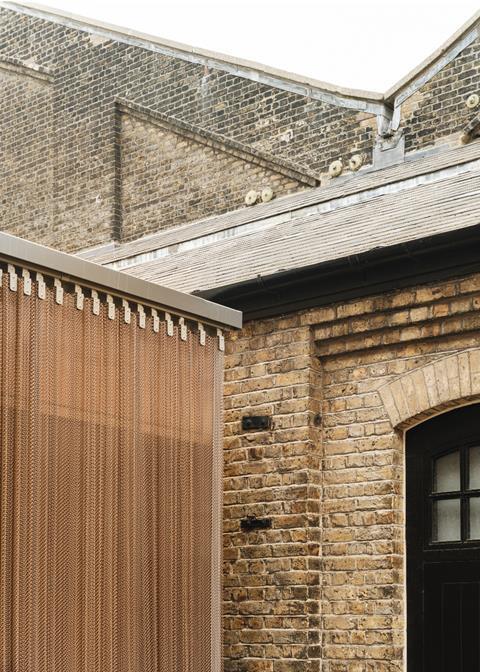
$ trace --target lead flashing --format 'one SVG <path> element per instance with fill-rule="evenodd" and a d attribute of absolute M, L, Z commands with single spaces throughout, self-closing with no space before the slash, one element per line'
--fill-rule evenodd
<path fill-rule="evenodd" d="M 68 254 L 51 249 L 19 238 L 0 231 L 0 258 L 10 263 L 20 263 L 39 271 L 47 271 L 63 280 L 78 284 L 82 282 L 113 294 L 124 296 L 194 319 L 200 318 L 205 322 L 218 326 L 236 328 L 242 328 L 242 316 L 240 312 L 188 294 L 152 283 L 99 265 Z"/>
<path fill-rule="evenodd" d="M 396 109 L 406 100 L 421 88 L 451 62 L 466 48 L 478 38 L 478 29 L 474 28 L 453 45 L 451 49 L 433 61 L 432 66 L 423 71 L 404 88 L 401 89 L 395 98 L 394 105 Z"/>
<path fill-rule="evenodd" d="M 391 105 L 415 80 L 424 78 L 427 68 L 433 71 L 436 62 L 444 57 L 449 50 L 455 51 L 455 44 L 470 31 L 472 31 L 480 20 L 480 9 L 466 22 L 442 45 L 421 63 L 395 84 L 385 94 L 381 93 L 338 86 L 312 78 L 251 61 L 176 42 L 81 16 L 39 4 L 34 3 L 0 0 L 0 7 L 46 20 L 75 29 L 127 44 L 215 69 L 219 69 L 234 75 L 324 102 L 328 104 L 370 113 L 381 118 L 391 119 L 392 114 Z"/>
<path fill-rule="evenodd" d="M 457 165 L 412 177 L 399 181 L 340 197 L 321 203 L 286 212 L 248 223 L 225 229 L 199 237 L 179 242 L 134 255 L 125 257 L 116 261 L 106 263 L 106 267 L 121 270 L 130 268 L 163 258 L 202 248 L 221 241 L 234 239 L 246 235 L 254 234 L 290 221 L 293 219 L 329 213 L 339 209 L 359 205 L 388 194 L 405 192 L 423 185 L 431 184 L 474 171 L 480 170 L 480 158 L 468 163 Z"/>
<path fill-rule="evenodd" d="M 439 59 L 443 57 L 455 44 L 458 41 L 473 29 L 480 20 L 480 9 L 469 19 L 450 37 L 438 48 L 422 62 L 396 83 L 386 92 L 383 98 L 388 102 L 393 102 L 395 98 L 401 94 L 403 90 L 423 73 Z"/>
<path fill-rule="evenodd" d="M 222 70 L 236 76 L 321 101 L 328 104 L 370 113 L 376 115 L 389 116 L 389 110 L 384 104 L 383 95 L 379 93 L 342 87 L 258 63 L 172 41 L 66 12 L 35 3 L 13 2 L 7 0 L 0 3 L 0 7 L 46 20 L 85 32 L 99 35 L 105 38 L 146 49 L 151 51 L 208 67 Z"/>

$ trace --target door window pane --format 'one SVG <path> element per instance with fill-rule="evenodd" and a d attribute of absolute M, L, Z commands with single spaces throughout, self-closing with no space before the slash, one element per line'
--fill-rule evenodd
<path fill-rule="evenodd" d="M 480 489 L 480 446 L 476 446 L 469 449 L 469 489 Z"/>
<path fill-rule="evenodd" d="M 470 532 L 469 539 L 480 539 L 480 497 L 472 497 L 470 500 Z"/>
<path fill-rule="evenodd" d="M 436 459 L 434 463 L 434 492 L 447 492 L 460 490 L 460 454 L 458 450 Z"/>
<path fill-rule="evenodd" d="M 443 500 L 438 500 L 433 502 L 432 528 L 432 540 L 437 542 L 454 541 L 459 541 L 461 537 L 460 499 L 447 499 Z"/>

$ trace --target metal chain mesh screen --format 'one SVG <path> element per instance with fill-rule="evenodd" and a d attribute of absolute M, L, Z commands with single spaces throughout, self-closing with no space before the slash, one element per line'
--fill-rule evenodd
<path fill-rule="evenodd" d="M 132 311 L 131 323 L 107 317 L 107 305 L 102 303 L 99 316 L 92 313 L 92 299 L 86 297 L 83 311 L 76 308 L 74 293 L 65 293 L 62 306 L 55 303 L 55 288 L 47 287 L 45 299 L 23 293 L 21 279 L 15 292 L 4 281 L 0 291 L 0 447 L 1 469 L 0 530 L 0 651 L 2 672 L 218 672 L 220 668 L 220 586 L 219 563 L 220 505 L 220 386 L 222 361 L 215 336 L 207 335 L 203 346 L 195 330 L 182 341 L 177 325 L 168 337 L 164 321 L 156 334 L 148 316 L 145 330 L 138 327 L 138 313 Z"/>

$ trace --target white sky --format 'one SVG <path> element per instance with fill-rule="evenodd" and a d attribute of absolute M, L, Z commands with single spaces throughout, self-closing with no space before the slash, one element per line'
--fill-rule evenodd
<path fill-rule="evenodd" d="M 128 2 L 119 0 L 43 0 L 45 4 L 74 13 L 196 46 L 256 61 L 339 85 L 384 92 L 438 47 L 479 9 L 478 0 L 331 0 L 137 0 Z"/>

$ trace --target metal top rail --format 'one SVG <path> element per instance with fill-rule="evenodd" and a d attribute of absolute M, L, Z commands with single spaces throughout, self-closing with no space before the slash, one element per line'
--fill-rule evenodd
<path fill-rule="evenodd" d="M 0 260 L 27 265 L 36 270 L 47 272 L 66 281 L 79 282 L 107 292 L 149 304 L 192 319 L 198 319 L 216 326 L 234 328 L 242 328 L 242 312 L 169 288 L 152 283 L 132 276 L 85 260 L 14 236 L 0 231 Z"/>

